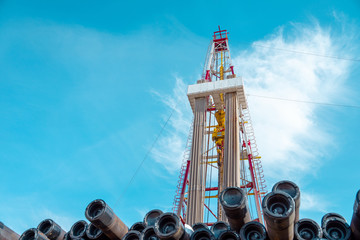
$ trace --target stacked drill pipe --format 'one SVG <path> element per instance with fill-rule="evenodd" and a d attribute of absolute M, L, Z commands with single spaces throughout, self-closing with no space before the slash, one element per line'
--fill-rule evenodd
<path fill-rule="evenodd" d="M 300 198 L 300 190 L 298 186 L 294 183 L 290 181 L 286 180 L 282 181 L 280 181 L 275 184 L 272 189 L 273 193 L 275 191 L 280 191 L 284 192 L 288 194 L 293 198 L 295 205 L 295 221 L 296 223 L 299 219 Z"/>
<path fill-rule="evenodd" d="M 49 240 L 46 236 L 46 235 L 39 231 L 39 230 L 35 228 L 31 228 L 27 230 L 20 236 L 19 240 Z"/>
<path fill-rule="evenodd" d="M 106 236 L 103 232 L 92 223 L 90 223 L 87 228 L 86 231 L 86 235 L 88 239 L 93 240 L 110 240 L 110 238 Z M 64 240 L 66 240 L 65 238 Z"/>
<path fill-rule="evenodd" d="M 37 229 L 44 234 L 45 234 L 48 239 L 53 240 L 63 240 L 66 233 L 58 224 L 51 219 L 46 219 L 42 221 L 41 221 L 38 226 Z"/>
<path fill-rule="evenodd" d="M 191 235 L 187 229 L 185 227 L 178 216 L 176 214 L 172 213 L 162 213 L 157 219 L 155 223 L 155 232 L 159 239 L 164 240 L 189 240 Z"/>
<path fill-rule="evenodd" d="M 350 226 L 351 226 L 351 229 L 353 236 L 354 239 L 360 239 L 360 204 L 359 206 L 360 200 L 360 190 L 356 193 L 355 201 L 353 209 L 353 214 Z"/>
<path fill-rule="evenodd" d="M 321 221 L 321 226 L 323 233 L 323 237 L 326 239 L 332 240 L 343 239 L 347 240 L 351 238 L 352 232 L 351 228 L 350 227 L 347 223 L 344 217 L 336 213 L 329 213 L 325 215 L 324 215 Z M 355 233 L 353 239 L 360 239 L 355 237 Z"/>
<path fill-rule="evenodd" d="M 228 187 L 222 191 L 219 198 L 221 204 L 229 223 L 231 229 L 238 233 L 243 225 L 251 220 L 250 215 L 246 194 L 244 190 L 238 187 Z"/>
<path fill-rule="evenodd" d="M 216 238 L 213 233 L 212 231 L 207 228 L 197 228 L 191 235 L 191 240 L 216 240 Z"/>
<path fill-rule="evenodd" d="M 217 221 L 219 222 L 215 222 L 211 227 L 211 233 L 212 231 L 216 239 L 218 239 L 218 238 L 222 232 L 229 231 L 230 229 L 230 227 L 228 223 L 221 221 Z"/>
<path fill-rule="evenodd" d="M 314 239 L 318 238 L 321 239 L 323 234 L 322 231 L 321 227 L 313 220 L 305 218 L 296 222 L 294 228 L 294 239 L 297 240 L 310 239 Z"/>
<path fill-rule="evenodd" d="M 260 240 L 267 240 L 269 239 L 264 225 L 260 223 L 255 221 L 253 221 L 246 223 L 241 229 L 239 235 L 240 239 L 243 240 L 251 240 L 255 239 Z"/>
<path fill-rule="evenodd" d="M 104 200 L 98 199 L 91 202 L 87 207 L 85 213 L 86 218 L 109 237 L 110 239 L 115 240 L 121 240 L 125 235 L 128 231 L 128 228 L 105 202 Z"/>
<path fill-rule="evenodd" d="M 11 229 L 9 228 L 1 222 L 0 223 L 0 239 L 3 240 L 18 240 L 20 236 L 15 232 Z"/>
<path fill-rule="evenodd" d="M 200 222 L 195 224 L 191 227 L 183 223 L 175 213 L 165 213 L 157 209 L 149 211 L 145 216 L 142 222 L 136 222 L 131 226 L 129 232 L 127 227 L 104 201 L 99 199 L 95 200 L 88 205 L 85 212 L 86 219 L 90 220 L 90 224 L 83 220 L 78 221 L 73 224 L 69 232 L 65 232 L 58 224 L 51 219 L 45 219 L 35 228 L 28 229 L 20 236 L 0 221 L 0 240 L 130 240 L 308 240 L 312 239 L 317 240 L 325 239 L 330 240 L 360 240 L 360 189 L 356 195 L 353 210 L 352 220 L 349 226 L 344 217 L 337 213 L 327 213 L 322 217 L 320 226 L 313 220 L 304 218 L 296 221 L 300 204 L 300 190 L 292 181 L 282 181 L 275 184 L 272 191 L 265 196 L 262 202 L 262 208 L 266 227 L 257 221 L 250 221 L 247 199 L 244 190 L 238 187 L 228 187 L 221 192 L 219 199 L 229 222 L 217 221 L 210 228 L 204 223 Z"/>

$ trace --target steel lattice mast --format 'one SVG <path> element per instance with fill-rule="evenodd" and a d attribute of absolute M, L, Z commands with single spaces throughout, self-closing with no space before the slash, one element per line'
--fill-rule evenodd
<path fill-rule="evenodd" d="M 215 32 L 209 46 L 205 62 L 202 78 L 197 83 L 188 87 L 188 96 L 194 115 L 193 124 L 190 129 L 187 145 L 179 178 L 177 191 L 174 200 L 173 211 L 179 215 L 183 221 L 191 225 L 197 222 L 205 222 L 209 225 L 218 220 L 227 221 L 218 202 L 218 194 L 225 188 L 231 186 L 237 186 L 243 188 L 247 191 L 249 203 L 253 220 L 263 223 L 261 208 L 261 200 L 266 191 L 265 180 L 252 126 L 242 78 L 236 76 L 231 60 L 227 30 L 220 30 Z"/>

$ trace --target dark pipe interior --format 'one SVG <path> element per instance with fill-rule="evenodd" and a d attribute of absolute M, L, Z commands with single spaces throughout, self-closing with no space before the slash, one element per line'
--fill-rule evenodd
<path fill-rule="evenodd" d="M 271 212 L 275 215 L 285 216 L 288 210 L 289 210 L 290 204 L 287 198 L 282 195 L 274 195 L 268 198 L 268 205 L 270 212 Z"/>
<path fill-rule="evenodd" d="M 52 221 L 48 219 L 43 221 L 40 224 L 39 229 L 42 233 L 47 234 L 49 231 L 52 225 Z"/>
<path fill-rule="evenodd" d="M 144 235 L 143 240 L 158 240 L 158 237 L 157 237 L 153 228 L 149 228 L 148 231 L 147 229 L 145 233 L 144 231 Z"/>
<path fill-rule="evenodd" d="M 193 235 L 194 235 L 193 239 L 196 240 L 208 240 L 212 238 L 210 237 L 212 237 L 210 232 L 206 231 L 197 231 L 199 232 L 194 232 Z"/>
<path fill-rule="evenodd" d="M 22 240 L 35 240 L 35 234 L 34 230 L 30 229 L 31 230 L 27 230 L 24 234 L 22 238 Z"/>
<path fill-rule="evenodd" d="M 259 226 L 254 224 L 255 225 L 249 225 L 248 228 L 245 229 L 245 234 L 246 240 L 261 239 L 264 235 L 264 229 Z"/>
<path fill-rule="evenodd" d="M 160 219 L 159 224 L 159 229 L 161 233 L 166 234 L 176 231 L 176 228 L 177 220 L 170 216 L 164 216 Z"/>
<path fill-rule="evenodd" d="M 287 193 L 293 198 L 295 197 L 297 193 L 296 189 L 291 183 L 287 182 L 282 182 L 284 183 L 280 183 L 276 188 L 276 190 L 280 190 Z"/>
<path fill-rule="evenodd" d="M 221 235 L 221 240 L 236 240 L 239 239 L 235 236 L 237 235 L 232 232 L 225 232 L 225 233 Z"/>
<path fill-rule="evenodd" d="M 102 232 L 101 231 L 101 230 L 97 228 L 92 224 L 89 225 L 89 230 L 88 230 L 90 235 L 93 237 L 95 237 Z"/>
<path fill-rule="evenodd" d="M 335 221 L 331 221 L 327 224 L 326 228 L 328 235 L 334 239 L 344 239 L 344 238 L 346 235 L 346 230 L 344 226 L 340 223 Z"/>
<path fill-rule="evenodd" d="M 131 233 L 130 233 L 126 235 L 126 239 L 124 238 L 123 240 L 139 240 L 139 235 L 137 233 L 133 232 Z"/>
<path fill-rule="evenodd" d="M 99 216 L 104 210 L 104 205 L 100 202 L 94 202 L 90 205 L 88 213 L 91 218 L 95 218 Z"/>
<path fill-rule="evenodd" d="M 84 222 L 78 222 L 74 225 L 73 230 L 73 236 L 77 237 L 82 236 L 83 236 L 85 231 L 86 231 L 86 224 L 85 226 Z"/>
<path fill-rule="evenodd" d="M 299 236 L 304 239 L 309 240 L 316 238 L 318 234 L 318 230 L 317 227 L 312 224 L 308 223 L 304 223 L 299 226 L 298 231 Z"/>
<path fill-rule="evenodd" d="M 226 190 L 223 195 L 223 200 L 225 204 L 225 205 L 230 206 L 234 206 L 239 205 L 243 197 L 240 191 L 237 190 L 239 189 L 231 189 L 233 188 Z"/>

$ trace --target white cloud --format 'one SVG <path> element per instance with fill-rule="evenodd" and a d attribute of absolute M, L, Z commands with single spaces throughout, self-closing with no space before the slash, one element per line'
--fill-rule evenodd
<path fill-rule="evenodd" d="M 325 30 L 316 24 L 310 27 L 293 24 L 293 33 L 284 33 L 283 27 L 271 36 L 263 40 L 255 42 L 252 49 L 241 53 L 233 59 L 238 75 L 242 75 L 245 83 L 246 93 L 250 94 L 248 99 L 256 136 L 266 176 L 276 180 L 287 179 L 298 181 L 307 174 L 315 174 L 317 170 L 323 163 L 323 157 L 328 154 L 326 149 L 334 146 L 334 138 L 328 130 L 327 119 L 320 119 L 317 113 L 319 105 L 301 103 L 251 96 L 251 94 L 256 95 L 288 99 L 293 99 L 305 101 L 328 102 L 341 102 L 345 100 L 339 96 L 344 96 L 346 91 L 345 82 L 349 74 L 350 62 L 337 59 L 321 57 L 311 54 L 304 54 L 279 50 L 283 49 L 306 53 L 315 53 L 320 55 L 343 56 L 349 52 L 342 44 L 336 44 L 340 40 L 333 37 L 330 30 Z"/>
<path fill-rule="evenodd" d="M 315 212 L 328 213 L 328 208 L 330 205 L 330 203 L 323 199 L 323 197 L 317 194 L 313 193 L 310 194 L 305 192 L 301 192 L 301 205 L 300 210 L 303 211 L 311 211 Z"/>

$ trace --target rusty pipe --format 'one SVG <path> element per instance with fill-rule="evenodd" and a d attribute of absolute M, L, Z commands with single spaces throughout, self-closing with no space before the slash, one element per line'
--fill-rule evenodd
<path fill-rule="evenodd" d="M 252 239 L 261 240 L 265 240 L 269 239 L 268 236 L 267 232 L 264 225 L 260 223 L 255 221 L 253 221 L 246 223 L 241 229 L 239 235 L 241 240 L 254 240 Z"/>
<path fill-rule="evenodd" d="M 243 225 L 251 220 L 246 194 L 244 190 L 238 187 L 228 187 L 221 192 L 220 197 L 220 202 L 224 210 L 229 223 L 231 229 L 238 233 Z"/>
<path fill-rule="evenodd" d="M 190 240 L 216 240 L 215 236 L 214 235 L 209 229 L 201 228 L 193 232 L 193 234 L 191 236 Z"/>
<path fill-rule="evenodd" d="M 9 228 L 1 222 L 0 223 L 0 239 L 3 240 L 18 240 L 20 236 L 20 235 L 15 232 L 11 229 Z"/>
<path fill-rule="evenodd" d="M 128 231 L 128 227 L 123 223 L 110 207 L 106 204 L 104 200 L 98 199 L 91 202 L 87 207 L 85 213 L 86 218 L 91 222 L 98 228 L 102 230 L 110 239 L 115 240 L 121 240 Z"/>
<path fill-rule="evenodd" d="M 20 236 L 19 240 L 49 240 L 46 236 L 46 235 L 39 231 L 39 230 L 35 228 L 31 228 L 27 230 Z"/>
<path fill-rule="evenodd" d="M 223 232 L 225 231 L 229 231 L 230 229 L 230 227 L 228 223 L 221 221 L 217 221 L 219 222 L 215 222 L 211 227 L 211 230 L 213 233 L 216 239 L 218 239 L 219 235 Z"/>
<path fill-rule="evenodd" d="M 86 235 L 88 239 L 95 240 L 110 240 L 110 238 L 105 235 L 101 230 L 102 229 L 97 228 L 93 223 L 90 223 L 87 228 L 86 231 Z"/>
<path fill-rule="evenodd" d="M 168 239 L 175 240 L 189 240 L 190 236 L 188 232 L 186 230 L 185 232 L 185 227 L 178 216 L 176 214 L 172 213 L 164 213 L 158 217 L 155 223 L 155 232 L 159 239 L 164 240 L 170 240 Z"/>
<path fill-rule="evenodd" d="M 353 210 L 353 214 L 350 226 L 351 226 L 351 228 L 354 240 L 355 239 L 360 239 L 360 190 L 359 190 L 356 195 Z"/>
<path fill-rule="evenodd" d="M 288 240 L 294 238 L 294 230 L 295 208 L 295 203 L 293 199 L 290 195 L 285 192 L 281 191 L 275 191 L 267 194 L 264 198 L 262 204 L 263 213 L 267 228 L 268 235 L 270 239 L 283 240 Z"/>
<path fill-rule="evenodd" d="M 321 227 L 313 220 L 304 218 L 305 219 L 300 219 L 299 221 L 295 223 L 294 230 L 294 240 L 309 240 L 317 238 L 322 238 L 322 234 L 323 235 Z"/>
<path fill-rule="evenodd" d="M 45 234 L 50 240 L 63 240 L 66 233 L 58 224 L 51 219 L 46 219 L 42 221 L 41 221 L 38 226 L 37 229 L 41 232 Z"/>
<path fill-rule="evenodd" d="M 77 239 L 82 238 L 87 239 L 86 232 L 88 225 L 88 223 L 87 222 L 83 220 L 78 220 L 80 221 L 75 222 L 72 226 L 69 232 L 70 237 L 73 239 Z"/>
<path fill-rule="evenodd" d="M 344 220 L 337 217 L 330 217 L 325 221 L 323 227 L 322 226 L 323 234 L 324 238 L 331 240 L 346 240 L 350 239 L 351 235 L 351 229 L 349 225 Z"/>
<path fill-rule="evenodd" d="M 225 231 L 221 232 L 218 238 L 218 240 L 240 240 L 240 238 L 238 234 L 239 233 L 235 233 L 237 232 L 230 230 Z"/>
<path fill-rule="evenodd" d="M 147 226 L 143 223 L 145 222 L 135 222 L 130 228 L 130 230 L 135 230 L 140 232 L 141 233 L 146 227 Z"/>
<path fill-rule="evenodd" d="M 143 221 L 144 223 L 147 227 L 150 226 L 154 226 L 157 219 L 162 213 L 163 215 L 163 212 L 161 210 L 157 209 L 152 209 L 154 210 L 150 210 L 145 216 Z"/>
<path fill-rule="evenodd" d="M 199 229 L 209 229 L 207 225 L 205 223 L 199 222 L 197 223 L 196 223 L 192 225 L 192 229 L 195 231 Z"/>
<path fill-rule="evenodd" d="M 141 233 L 139 231 L 135 230 L 131 230 L 129 231 L 128 231 L 122 239 L 123 240 L 140 240 L 141 236 Z"/>
<path fill-rule="evenodd" d="M 300 198 L 300 190 L 298 186 L 293 182 L 288 180 L 284 180 L 278 182 L 273 186 L 272 191 L 282 191 L 288 193 L 293 199 L 295 203 L 295 221 L 296 223 L 299 219 Z"/>
<path fill-rule="evenodd" d="M 142 231 L 141 236 L 141 240 L 159 240 L 159 237 L 156 235 L 154 226 L 150 226 L 148 227 L 147 227 Z"/>

